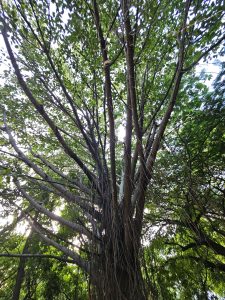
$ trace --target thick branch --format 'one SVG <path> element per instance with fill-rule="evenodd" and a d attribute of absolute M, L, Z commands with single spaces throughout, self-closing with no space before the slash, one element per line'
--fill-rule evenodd
<path fill-rule="evenodd" d="M 136 88 L 135 75 L 134 54 L 134 41 L 133 34 L 131 26 L 129 12 L 129 8 L 130 8 L 127 0 L 123 0 L 122 3 L 123 14 L 125 26 L 126 38 L 126 43 L 127 47 L 126 51 L 126 55 L 128 78 L 128 87 L 129 91 L 128 96 L 130 96 L 131 105 L 134 125 L 135 133 L 137 138 L 138 148 L 138 152 L 140 157 L 141 163 L 144 163 L 144 156 L 142 144 L 142 133 L 140 129 L 139 122 L 139 118 L 137 109 Z"/>
<path fill-rule="evenodd" d="M 115 135 L 114 111 L 113 107 L 112 92 L 111 80 L 110 69 L 110 63 L 108 57 L 106 46 L 106 41 L 104 38 L 102 28 L 101 28 L 99 12 L 98 7 L 96 0 L 93 0 L 93 6 L 95 22 L 96 26 L 101 47 L 104 68 L 105 78 L 105 90 L 107 102 L 108 113 L 109 121 L 110 143 L 110 153 L 111 171 L 112 189 L 113 207 L 116 208 L 117 206 L 117 194 L 116 173 L 115 147 L 116 142 Z"/>

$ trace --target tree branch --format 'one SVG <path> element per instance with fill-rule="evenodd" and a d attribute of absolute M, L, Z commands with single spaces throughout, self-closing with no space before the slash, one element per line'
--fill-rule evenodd
<path fill-rule="evenodd" d="M 116 171 L 115 149 L 116 141 L 115 134 L 114 111 L 112 97 L 111 77 L 110 70 L 110 63 L 108 57 L 106 46 L 106 40 L 104 39 L 103 32 L 101 26 L 99 12 L 97 2 L 96 0 L 93 0 L 93 10 L 95 22 L 100 43 L 103 61 L 104 70 L 105 76 L 105 88 L 107 103 L 109 121 L 110 143 L 110 151 L 111 173 L 111 178 L 112 182 L 111 187 L 112 191 L 112 200 L 113 208 L 117 209 L 116 208 L 118 204 L 117 199 L 117 194 Z M 116 212 L 116 210 L 113 211 Z"/>
<path fill-rule="evenodd" d="M 25 254 L 21 254 L 5 253 L 0 253 L 0 257 L 18 258 L 38 258 L 51 259 L 55 259 L 61 262 L 70 263 L 75 264 L 76 262 L 75 260 L 71 259 L 67 259 L 63 257 L 53 255 L 41 254 L 28 254 L 30 253 Z"/>
<path fill-rule="evenodd" d="M 18 154 L 22 161 L 23 161 L 45 180 L 46 180 L 59 191 L 62 197 L 71 202 L 77 203 L 76 204 L 80 207 L 87 212 L 88 212 L 97 218 L 100 218 L 100 213 L 93 208 L 87 203 L 84 202 L 86 201 L 82 201 L 82 197 L 77 196 L 72 193 L 64 187 L 59 183 L 55 183 L 53 179 L 40 168 L 26 156 L 25 155 L 18 147 L 11 133 L 11 131 L 8 127 L 6 123 L 6 119 L 4 116 L 5 130 L 8 135 L 10 144 L 11 144 L 14 149 Z"/>
<path fill-rule="evenodd" d="M 69 228 L 74 230 L 74 231 L 84 235 L 91 239 L 95 238 L 94 234 L 92 233 L 84 227 L 80 225 L 73 222 L 67 220 L 53 213 L 47 209 L 42 205 L 41 205 L 36 201 L 28 194 L 25 191 L 20 185 L 18 181 L 19 180 L 15 180 L 15 183 L 18 189 L 25 198 L 29 201 L 31 205 L 41 213 L 42 213 L 47 216 L 52 220 L 54 220 L 65 226 L 69 227 Z"/>
<path fill-rule="evenodd" d="M 22 89 L 32 104 L 33 104 L 37 111 L 43 118 L 47 123 L 52 130 L 55 136 L 64 150 L 66 154 L 67 154 L 74 160 L 87 176 L 97 190 L 98 190 L 98 186 L 96 182 L 96 179 L 93 173 L 86 167 L 82 161 L 76 154 L 68 145 L 63 138 L 59 131 L 57 127 L 47 114 L 43 106 L 44 105 L 39 104 L 28 87 L 25 81 L 24 80 L 19 68 L 12 50 L 7 36 L 7 32 L 6 28 L 7 26 L 3 18 L 1 18 L 2 24 L 3 22 L 2 33 L 3 37 L 9 56 L 16 75 L 19 83 Z"/>
<path fill-rule="evenodd" d="M 183 69 L 183 73 L 184 72 L 190 71 L 194 66 L 196 66 L 201 59 L 209 54 L 209 52 L 210 52 L 215 48 L 219 46 L 225 39 L 225 33 L 217 42 L 212 45 L 199 56 L 199 58 L 187 67 Z"/>

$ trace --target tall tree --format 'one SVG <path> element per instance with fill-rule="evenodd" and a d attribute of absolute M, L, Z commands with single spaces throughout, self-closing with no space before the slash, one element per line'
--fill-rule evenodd
<path fill-rule="evenodd" d="M 182 79 L 202 59 L 216 50 L 224 39 L 222 24 L 224 14 L 222 1 L 157 1 L 153 0 L 125 1 L 50 1 L 15 1 L 11 3 L 1 1 L 1 30 L 12 69 L 8 76 L 9 80 L 2 89 L 1 109 L 2 113 L 2 148 L 3 192 L 10 204 L 19 211 L 42 240 L 60 251 L 90 276 L 91 283 L 95 286 L 97 299 L 148 299 L 142 274 L 140 257 L 142 229 L 145 212 L 146 194 L 152 178 L 156 158 L 166 129 L 177 100 L 183 90 Z M 60 227 L 70 229 L 70 238 L 62 239 Z M 119 136 L 121 125 L 125 132 L 124 143 Z M 35 210 L 39 213 L 36 221 Z M 59 213 L 66 210 L 71 213 Z"/>

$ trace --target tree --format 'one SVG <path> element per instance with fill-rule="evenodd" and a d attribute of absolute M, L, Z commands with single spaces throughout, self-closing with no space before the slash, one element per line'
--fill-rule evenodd
<path fill-rule="evenodd" d="M 141 266 L 141 240 L 147 193 L 152 177 L 156 159 L 166 129 L 177 100 L 185 91 L 181 81 L 200 60 L 215 52 L 223 40 L 222 25 L 223 16 L 222 1 L 163 1 L 88 1 L 42 1 L 16 1 L 12 3 L 2 2 L 1 27 L 3 37 L 12 69 L 7 75 L 8 81 L 2 89 L 1 109 L 2 113 L 2 187 L 3 207 L 7 203 L 23 216 L 42 241 L 54 247 L 63 253 L 63 259 L 74 263 L 89 275 L 91 284 L 97 288 L 92 292 L 99 299 L 147 299 Z M 125 131 L 124 143 L 119 140 L 120 123 Z M 53 221 L 60 225 L 53 227 Z"/>

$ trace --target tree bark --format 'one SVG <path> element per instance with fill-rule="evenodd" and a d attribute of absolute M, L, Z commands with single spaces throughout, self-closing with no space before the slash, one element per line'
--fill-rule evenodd
<path fill-rule="evenodd" d="M 105 236 L 103 243 L 101 257 L 98 265 L 94 266 L 94 270 L 99 269 L 99 278 L 96 289 L 97 293 L 97 299 L 100 300 L 143 300 L 147 299 L 144 282 L 142 275 L 140 263 L 140 254 L 137 247 L 138 243 L 137 238 L 132 230 L 130 240 L 133 242 L 127 245 L 126 240 L 126 229 L 123 221 L 122 212 L 118 212 L 119 218 L 117 221 L 116 225 L 111 232 L 111 236 Z M 131 218 L 131 229 L 135 225 Z M 111 222 L 108 226 L 111 227 L 116 223 Z"/>

